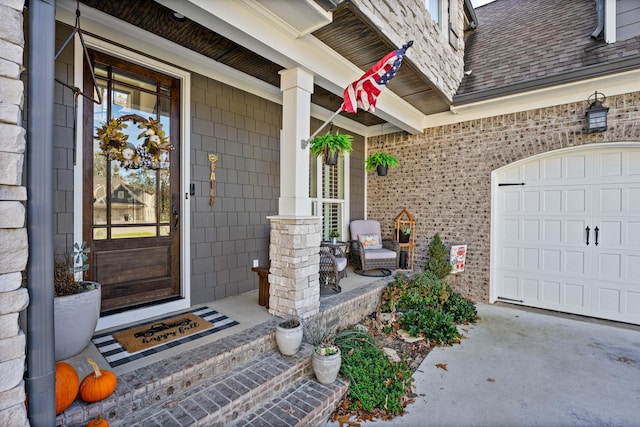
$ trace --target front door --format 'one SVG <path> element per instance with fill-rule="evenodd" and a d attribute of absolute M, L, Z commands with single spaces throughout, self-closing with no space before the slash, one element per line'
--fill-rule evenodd
<path fill-rule="evenodd" d="M 103 100 L 102 105 L 84 102 L 83 217 L 83 238 L 91 249 L 91 263 L 86 277 L 102 284 L 102 315 L 180 298 L 180 230 L 179 226 L 180 204 L 179 193 L 180 183 L 179 156 L 180 150 L 179 113 L 180 85 L 177 79 L 96 51 L 90 51 L 93 69 Z M 112 143 L 110 156 L 96 137 L 101 128 L 115 137 L 102 139 Z M 84 77 L 85 94 L 94 92 L 91 71 L 85 64 Z M 115 127 L 105 128 L 111 119 L 118 119 Z M 119 145 L 113 141 L 122 140 L 124 135 L 126 139 Z M 157 150 L 158 144 L 162 145 L 165 150 Z M 153 146 L 148 145 L 150 140 L 155 142 Z"/>

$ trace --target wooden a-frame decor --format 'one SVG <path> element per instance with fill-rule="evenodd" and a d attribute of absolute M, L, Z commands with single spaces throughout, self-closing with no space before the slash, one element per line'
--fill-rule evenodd
<path fill-rule="evenodd" d="M 406 266 L 402 265 L 399 268 L 404 269 L 413 270 L 415 254 L 415 228 L 416 222 L 415 217 L 408 212 L 405 207 L 394 219 L 395 240 L 399 242 L 400 245 L 401 257 L 400 261 L 403 265 L 402 252 L 406 252 Z"/>

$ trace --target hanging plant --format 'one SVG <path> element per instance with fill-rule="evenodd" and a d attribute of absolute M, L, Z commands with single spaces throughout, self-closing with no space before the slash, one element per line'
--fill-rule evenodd
<path fill-rule="evenodd" d="M 397 167 L 400 164 L 398 158 L 383 151 L 373 153 L 367 157 L 366 162 L 366 170 L 369 171 L 377 170 L 378 175 L 383 176 L 387 174 L 388 167 L 389 168 Z"/>
<path fill-rule="evenodd" d="M 316 156 L 323 155 L 324 160 L 326 165 L 336 165 L 338 156 L 342 152 L 352 152 L 352 135 L 336 133 L 334 135 L 328 132 L 324 135 L 317 136 L 309 141 L 309 151 Z"/>
<path fill-rule="evenodd" d="M 138 169 L 144 167 L 151 169 L 160 169 L 163 154 L 175 148 L 170 143 L 159 120 L 154 120 L 151 116 L 148 120 L 134 114 L 113 118 L 98 128 L 96 138 L 99 142 L 99 146 L 107 160 L 119 161 L 122 167 L 126 169 Z M 122 131 L 128 127 L 127 121 L 131 121 L 144 131 L 137 136 L 138 139 L 144 138 L 144 142 L 137 146 L 127 141 L 129 136 Z"/>

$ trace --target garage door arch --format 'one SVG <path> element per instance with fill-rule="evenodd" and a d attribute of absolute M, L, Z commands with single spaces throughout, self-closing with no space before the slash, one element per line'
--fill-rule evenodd
<path fill-rule="evenodd" d="M 585 145 L 548 152 L 517 161 L 492 172 L 491 269 L 490 299 L 601 318 L 640 324 L 640 142 L 619 142 Z"/>

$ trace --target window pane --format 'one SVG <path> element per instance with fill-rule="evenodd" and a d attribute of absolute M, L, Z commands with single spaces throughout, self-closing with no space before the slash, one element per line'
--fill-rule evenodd
<path fill-rule="evenodd" d="M 155 117 L 157 112 L 157 106 L 156 105 L 157 99 L 156 95 L 145 92 L 126 86 L 114 84 L 112 91 L 112 117 L 119 117 L 128 114 L 137 114 L 143 116 L 144 118 Z"/>
<path fill-rule="evenodd" d="M 148 91 L 152 92 L 156 92 L 157 87 L 155 81 L 151 79 L 147 79 L 138 75 L 119 70 L 114 69 L 112 76 L 113 80 Z"/>
<path fill-rule="evenodd" d="M 159 198 L 160 210 L 160 223 L 169 223 L 171 219 L 172 209 L 171 210 L 170 189 L 170 174 L 168 169 L 160 169 L 160 194 Z"/>
<path fill-rule="evenodd" d="M 156 222 L 156 171 L 142 168 L 134 170 L 128 170 L 121 168 L 117 162 L 112 162 L 111 224 L 147 224 Z"/>
<path fill-rule="evenodd" d="M 147 226 L 145 227 L 115 227 L 111 229 L 111 238 L 114 239 L 126 238 L 151 237 L 156 237 L 156 226 Z"/>

